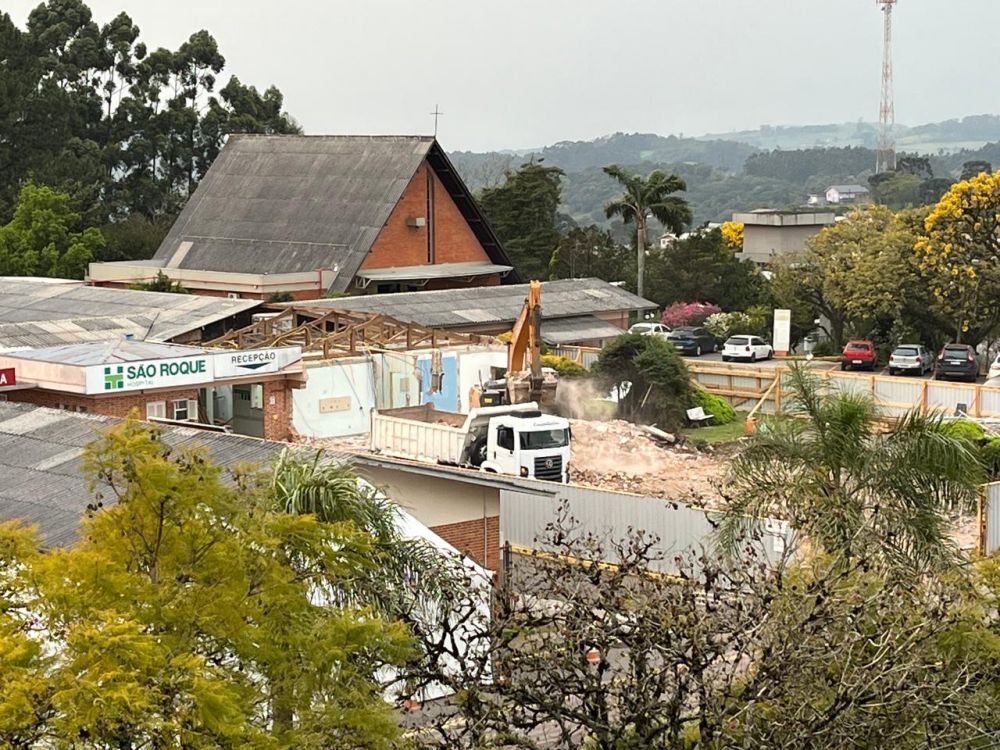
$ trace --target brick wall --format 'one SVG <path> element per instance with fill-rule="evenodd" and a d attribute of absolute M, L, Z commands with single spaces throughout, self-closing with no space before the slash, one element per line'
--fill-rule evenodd
<path fill-rule="evenodd" d="M 419 217 L 430 219 L 427 215 L 427 182 L 428 166 L 425 161 L 414 175 L 362 265 L 366 269 L 420 265 L 428 263 L 428 226 L 411 227 L 406 224 L 407 219 Z M 434 186 L 434 243 L 436 263 L 468 262 L 489 262 L 489 258 L 467 222 L 437 176 L 433 174 Z"/>
<path fill-rule="evenodd" d="M 140 419 L 146 419 L 146 404 L 150 402 L 167 401 L 167 418 L 172 418 L 170 400 L 192 399 L 198 400 L 198 389 L 181 389 L 149 393 L 137 391 L 115 396 L 93 396 L 64 393 L 39 389 L 28 389 L 7 392 L 8 400 L 53 408 L 66 408 L 76 411 L 84 410 L 89 413 L 125 418 L 133 408 L 138 409 Z"/>
<path fill-rule="evenodd" d="M 480 564 L 493 571 L 499 571 L 500 564 L 499 515 L 456 523 L 431 527 L 433 532 Z M 485 529 L 485 550 L 484 547 L 484 525 Z"/>
<path fill-rule="evenodd" d="M 263 430 L 263 437 L 268 440 L 279 441 L 288 441 L 291 436 L 292 414 L 292 392 L 285 380 L 263 382 L 264 421 Z"/>

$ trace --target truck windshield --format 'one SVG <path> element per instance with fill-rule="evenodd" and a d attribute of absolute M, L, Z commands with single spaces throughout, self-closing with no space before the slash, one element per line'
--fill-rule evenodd
<path fill-rule="evenodd" d="M 566 429 L 553 429 L 549 430 L 540 430 L 520 433 L 520 446 L 522 450 L 532 450 L 563 447 L 569 444 L 569 431 Z"/>

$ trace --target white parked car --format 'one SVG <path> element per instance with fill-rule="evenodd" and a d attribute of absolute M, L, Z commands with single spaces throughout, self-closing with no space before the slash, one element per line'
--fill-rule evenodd
<path fill-rule="evenodd" d="M 651 335 L 666 338 L 671 331 L 670 327 L 662 323 L 650 322 L 642 322 L 632 325 L 629 329 L 628 333 L 636 334 Z"/>
<path fill-rule="evenodd" d="M 722 359 L 726 362 L 738 359 L 746 359 L 752 362 L 759 360 L 770 360 L 773 356 L 773 347 L 758 336 L 746 335 L 731 336 L 725 343 L 722 352 Z"/>
<path fill-rule="evenodd" d="M 933 354 L 921 345 L 908 345 L 904 344 L 896 347 L 891 354 L 889 359 L 888 374 L 893 375 L 900 373 L 909 373 L 914 372 L 921 375 L 932 370 L 934 365 Z"/>

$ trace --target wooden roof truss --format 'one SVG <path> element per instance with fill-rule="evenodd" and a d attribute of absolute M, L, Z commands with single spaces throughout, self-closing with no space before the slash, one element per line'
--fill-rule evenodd
<path fill-rule="evenodd" d="M 240 349 L 254 349 L 283 346 L 301 346 L 304 354 L 320 354 L 324 359 L 361 354 L 366 352 L 392 350 L 401 351 L 435 349 L 443 347 L 495 343 L 496 339 L 490 336 L 432 328 L 405 322 L 380 314 L 336 310 L 299 308 L 289 306 L 276 315 L 258 320 L 246 327 L 228 332 L 223 336 L 208 342 L 204 346 Z"/>

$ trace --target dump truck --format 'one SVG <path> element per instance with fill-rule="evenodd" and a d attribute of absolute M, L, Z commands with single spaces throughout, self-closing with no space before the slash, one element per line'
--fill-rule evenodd
<path fill-rule="evenodd" d="M 371 450 L 384 455 L 432 463 L 474 468 L 487 472 L 566 483 L 569 476 L 571 431 L 568 419 L 541 414 L 536 403 L 473 408 L 468 414 L 438 410 L 432 404 L 377 411 L 372 413 Z"/>

